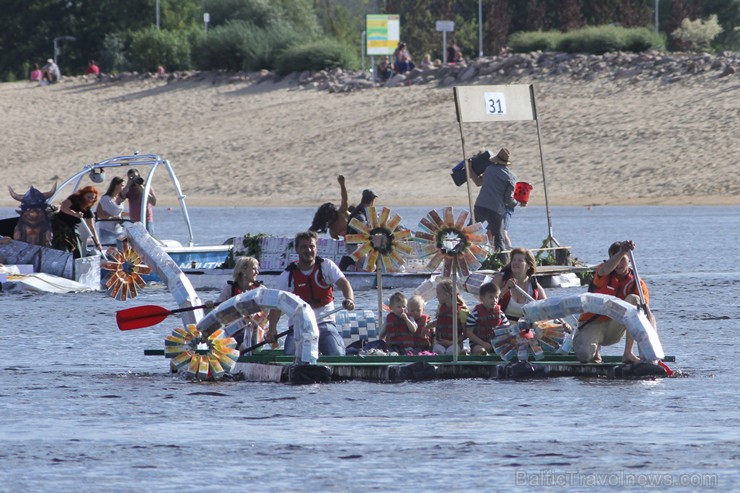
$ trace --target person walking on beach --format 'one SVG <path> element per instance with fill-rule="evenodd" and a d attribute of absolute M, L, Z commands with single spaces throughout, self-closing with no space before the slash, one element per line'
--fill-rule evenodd
<path fill-rule="evenodd" d="M 631 363 L 638 362 L 639 358 L 633 353 L 634 340 L 624 325 L 605 316 L 589 313 L 583 313 L 579 319 L 579 327 L 573 341 L 573 348 L 578 360 L 584 363 L 594 362 L 599 364 L 602 360 L 600 352 L 601 347 L 617 344 L 626 333 L 626 339 L 623 357 L 623 363 Z M 634 249 L 636 244 L 631 240 L 613 243 L 608 249 L 609 259 L 598 266 L 594 273 L 594 278 L 589 291 L 614 296 L 636 306 L 641 304 L 639 293 L 628 257 L 630 251 Z M 645 308 L 647 317 L 652 326 L 656 327 L 655 318 L 647 305 L 649 301 L 648 289 L 641 278 L 640 283 L 646 304 Z"/>
<path fill-rule="evenodd" d="M 334 262 L 317 256 L 318 235 L 312 231 L 297 233 L 294 242 L 299 261 L 292 263 L 279 275 L 275 289 L 292 292 L 310 305 L 314 310 L 319 323 L 319 352 L 324 355 L 345 355 L 344 341 L 337 329 L 334 316 L 321 317 L 334 309 L 333 287 L 336 285 L 342 292 L 344 299 L 342 305 L 345 310 L 355 309 L 353 288 Z M 274 342 L 277 334 L 277 325 L 281 315 L 280 310 L 272 309 L 269 314 L 269 327 L 265 337 L 267 342 Z M 293 334 L 289 333 L 285 338 L 284 351 L 286 355 L 295 355 L 295 343 Z"/>
<path fill-rule="evenodd" d="M 482 174 L 471 173 L 471 179 L 476 186 L 482 188 L 476 200 L 474 208 L 475 217 L 477 221 L 486 221 L 488 230 L 493 239 L 495 252 L 505 250 L 504 221 L 504 216 L 506 212 L 506 207 L 513 207 L 518 204 L 514 197 L 514 190 L 517 179 L 515 174 L 509 169 L 512 164 L 510 151 L 506 148 L 502 148 L 497 155 L 491 158 L 492 165 L 487 166 Z M 508 256 L 500 253 L 500 258 L 503 263 L 508 262 Z"/>

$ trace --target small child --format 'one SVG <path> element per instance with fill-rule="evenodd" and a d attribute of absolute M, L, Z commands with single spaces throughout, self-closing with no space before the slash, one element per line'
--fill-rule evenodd
<path fill-rule="evenodd" d="M 492 345 L 490 342 L 494 335 L 494 329 L 500 326 L 509 324 L 508 319 L 498 304 L 500 290 L 498 286 L 492 282 L 484 283 L 480 288 L 480 297 L 481 303 L 476 306 L 468 316 L 466 326 L 466 332 L 467 336 L 470 340 L 472 354 L 489 354 L 494 352 Z"/>
<path fill-rule="evenodd" d="M 388 351 L 394 351 L 400 354 L 406 354 L 407 350 L 414 348 L 416 340 L 415 334 L 417 330 L 417 325 L 415 321 L 409 317 L 406 309 L 407 301 L 405 296 L 401 292 L 396 292 L 390 298 L 389 303 L 391 311 L 387 316 L 383 327 L 380 334 L 380 338 L 385 340 Z"/>
<path fill-rule="evenodd" d="M 433 352 L 440 354 L 454 354 L 453 327 L 453 282 L 449 279 L 445 279 L 438 284 L 436 288 L 436 293 L 439 304 L 436 319 L 428 325 L 435 329 L 435 336 L 433 348 Z M 459 327 L 457 344 L 458 346 L 458 351 L 462 351 L 462 342 L 465 337 L 465 331 L 463 330 L 468 313 L 468 308 L 462 299 L 458 294 L 457 298 L 458 326 Z"/>
<path fill-rule="evenodd" d="M 409 298 L 407 311 L 417 325 L 417 329 L 415 335 L 415 349 L 419 352 L 431 352 L 434 333 L 433 329 L 429 327 L 431 317 L 424 313 L 424 309 L 425 303 L 423 298 L 417 294 Z"/>

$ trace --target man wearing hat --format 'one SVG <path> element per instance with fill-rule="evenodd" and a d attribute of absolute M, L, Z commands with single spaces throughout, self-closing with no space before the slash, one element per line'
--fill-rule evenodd
<path fill-rule="evenodd" d="M 367 223 L 367 212 L 366 208 L 375 205 L 375 200 L 378 196 L 372 191 L 366 188 L 362 193 L 362 198 L 360 204 L 355 207 L 348 220 L 347 234 L 356 234 L 360 232 L 353 228 L 349 225 L 354 217 L 355 218 L 363 222 Z M 339 267 L 343 272 L 356 263 L 350 256 L 343 256 L 340 262 Z"/>
<path fill-rule="evenodd" d="M 60 69 L 51 57 L 50 59 L 47 60 L 47 64 L 42 67 L 43 78 L 50 83 L 57 82 L 61 76 Z"/>
<path fill-rule="evenodd" d="M 514 207 L 518 203 L 514 198 L 514 190 L 517 179 L 516 175 L 510 170 L 511 163 L 510 152 L 507 148 L 502 148 L 497 155 L 493 156 L 490 160 L 492 164 L 488 166 L 482 174 L 471 173 L 471 178 L 474 184 L 482 188 L 476 200 L 474 210 L 476 222 L 486 221 L 488 230 L 493 239 L 494 247 L 497 252 L 505 249 L 504 232 L 504 217 L 506 207 Z M 500 260 L 505 263 L 509 260 L 507 255 L 502 254 Z"/>

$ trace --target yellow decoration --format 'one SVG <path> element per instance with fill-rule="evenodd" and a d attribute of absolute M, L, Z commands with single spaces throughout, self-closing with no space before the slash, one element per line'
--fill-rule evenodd
<path fill-rule="evenodd" d="M 405 262 L 400 253 L 407 255 L 413 253 L 413 248 L 409 241 L 412 237 L 412 232 L 400 226 L 401 217 L 385 207 L 367 207 L 367 224 L 355 218 L 348 224 L 360 233 L 346 235 L 345 240 L 347 244 L 357 244 L 358 248 L 350 256 L 358 263 L 364 259 L 364 271 L 375 271 L 377 266 L 381 266 L 383 272 L 397 272 Z"/>
<path fill-rule="evenodd" d="M 487 243 L 487 237 L 485 228 L 480 222 L 466 226 L 470 212 L 464 210 L 455 219 L 452 207 L 445 207 L 441 214 L 435 210 L 430 211 L 420 222 L 414 239 L 421 244 L 419 249 L 422 257 L 431 257 L 426 267 L 431 271 L 435 271 L 444 261 L 444 276 L 451 277 L 453 265 L 456 264 L 458 273 L 466 277 L 480 266 L 489 253 L 481 246 Z"/>
<path fill-rule="evenodd" d="M 134 249 L 129 246 L 128 241 L 123 241 L 123 253 L 119 252 L 116 248 L 110 246 L 107 250 L 108 260 L 104 260 L 101 264 L 101 268 L 105 270 L 111 271 L 107 278 L 106 285 L 108 292 L 111 296 L 125 302 L 126 298 L 134 298 L 138 295 L 137 291 L 137 287 L 144 288 L 146 284 L 141 276 L 151 273 L 151 268 L 142 263 L 141 259 Z M 112 256 L 113 260 L 109 260 Z"/>
<path fill-rule="evenodd" d="M 203 340 L 203 336 L 194 324 L 189 324 L 185 329 L 177 327 L 165 339 L 165 356 L 172 359 L 172 366 L 177 370 L 187 366 L 187 377 L 191 379 L 204 380 L 212 379 L 219 380 L 226 373 L 231 372 L 241 353 L 236 348 L 237 344 L 235 338 L 227 337 L 224 330 L 220 329 L 211 334 L 207 339 Z M 206 345 L 204 349 L 198 348 L 202 344 Z"/>

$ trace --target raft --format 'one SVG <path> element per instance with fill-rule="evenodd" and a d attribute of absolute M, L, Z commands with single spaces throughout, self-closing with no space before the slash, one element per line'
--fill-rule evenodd
<path fill-rule="evenodd" d="M 451 355 L 421 356 L 379 356 L 371 355 L 322 356 L 315 365 L 296 365 L 294 356 L 285 356 L 281 350 L 266 350 L 255 354 L 241 356 L 231 372 L 232 379 L 259 382 L 278 382 L 294 384 L 340 382 L 354 380 L 381 383 L 477 378 L 482 379 L 527 379 L 553 377 L 582 377 L 618 379 L 662 378 L 668 376 L 661 366 L 649 363 L 626 365 L 621 362 L 621 356 L 603 356 L 603 363 L 580 363 L 573 354 L 545 353 L 543 360 L 508 363 L 496 355 L 459 355 L 456 363 Z M 165 356 L 164 349 L 146 349 L 144 355 L 149 356 Z M 675 362 L 675 356 L 664 356 L 663 362 Z"/>

